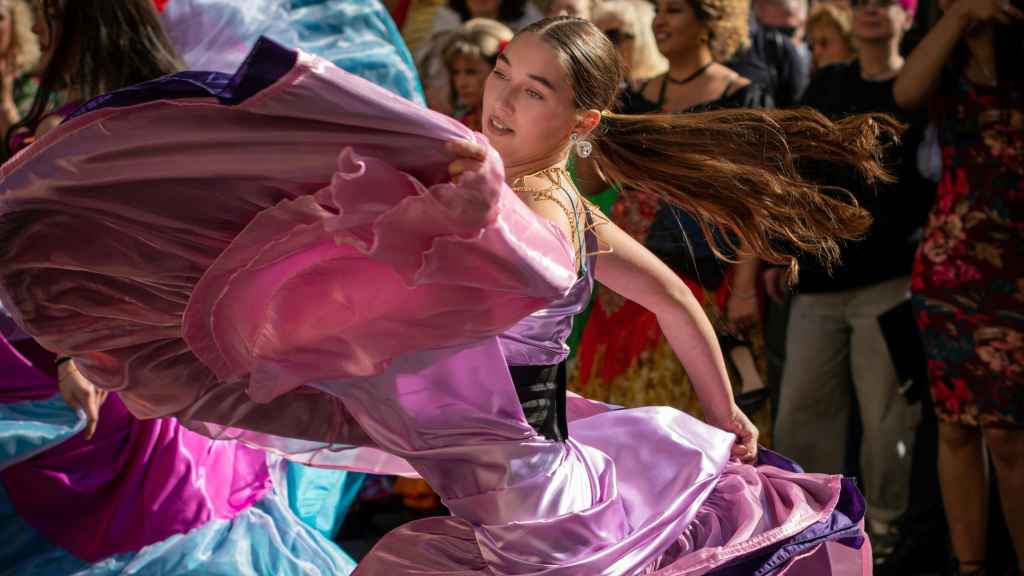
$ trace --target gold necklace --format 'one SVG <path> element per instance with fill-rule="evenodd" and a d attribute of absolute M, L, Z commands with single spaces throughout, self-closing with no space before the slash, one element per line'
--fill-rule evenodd
<path fill-rule="evenodd" d="M 563 209 L 571 228 L 572 244 L 579 253 L 578 215 L 574 206 L 569 206 L 563 199 L 551 193 L 555 191 L 564 191 L 562 184 L 562 176 L 568 177 L 567 171 L 562 167 L 557 165 L 515 178 L 511 185 L 512 190 L 519 194 L 529 195 L 531 201 L 549 200 L 554 202 Z M 547 179 L 548 186 L 540 188 L 532 188 L 525 185 L 525 179 L 535 177 L 543 177 Z"/>
<path fill-rule="evenodd" d="M 568 173 L 565 169 L 557 165 L 556 165 L 528 174 L 517 177 L 512 182 L 511 187 L 514 191 L 524 193 L 531 193 L 548 191 L 555 187 L 561 188 L 561 176 Z M 549 182 L 549 186 L 541 189 L 531 189 L 525 185 L 525 179 L 530 178 L 541 177 L 545 177 Z"/>

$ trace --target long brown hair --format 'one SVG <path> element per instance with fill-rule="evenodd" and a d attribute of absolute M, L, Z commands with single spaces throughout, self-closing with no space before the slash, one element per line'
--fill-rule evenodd
<path fill-rule="evenodd" d="M 152 0 L 36 0 L 42 4 L 49 31 L 53 35 L 55 21 L 60 23 L 60 36 L 48 38 L 48 44 L 55 46 L 50 61 L 42 72 L 38 91 L 26 116 L 9 130 L 4 141 L 9 152 L 12 135 L 20 130 L 33 130 L 49 112 L 52 95 L 71 86 L 77 88 L 83 100 L 181 70 L 184 66 L 168 38 Z"/>
<path fill-rule="evenodd" d="M 839 261 L 840 241 L 859 239 L 869 228 L 872 219 L 849 192 L 812 181 L 800 172 L 812 163 L 855 169 L 867 180 L 892 181 L 881 163 L 884 142 L 894 141 L 900 126 L 887 115 L 861 115 L 833 122 L 813 110 L 726 110 L 688 114 L 622 115 L 609 112 L 623 74 L 617 51 L 598 29 L 584 20 L 563 17 L 539 21 L 522 31 L 538 35 L 558 52 L 567 73 L 578 110 L 603 110 L 601 122 L 591 135 L 594 145 L 593 158 L 606 178 L 624 190 L 653 194 L 694 214 L 718 257 L 735 251 L 740 240 L 763 260 L 789 265 L 793 279 L 798 268 L 793 248 L 816 255 L 827 267 Z M 712 226 L 730 234 L 711 234 Z"/>

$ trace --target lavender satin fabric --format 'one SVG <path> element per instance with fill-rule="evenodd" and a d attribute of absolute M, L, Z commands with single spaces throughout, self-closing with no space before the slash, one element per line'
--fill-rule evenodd
<path fill-rule="evenodd" d="M 492 149 L 482 171 L 449 184 L 444 140 L 482 136 L 301 53 L 288 73 L 241 103 L 196 96 L 136 103 L 123 109 L 104 105 L 65 124 L 4 167 L 0 194 L 0 295 L 28 332 L 54 349 L 75 353 L 93 381 L 121 392 L 131 410 L 142 416 L 175 414 L 209 433 L 234 434 L 314 465 L 419 474 L 441 494 L 455 517 L 414 522 L 388 535 L 358 567 L 362 574 L 531 574 L 564 575 L 705 574 L 768 553 L 814 527 L 838 518 L 840 525 L 819 542 L 775 562 L 782 569 L 861 519 L 834 514 L 845 493 L 842 478 L 728 462 L 733 436 L 668 407 L 608 411 L 577 399 L 568 442 L 548 442 L 526 422 L 508 371 L 513 339 L 528 362 L 560 353 L 569 316 L 586 301 L 593 267 L 580 276 L 572 247 L 560 231 L 528 209 L 504 184 L 503 167 Z M 293 54 L 263 43 L 262 51 Z M 249 70 L 259 70 L 259 55 L 249 60 Z M 88 247 L 71 240 L 90 237 Z"/>

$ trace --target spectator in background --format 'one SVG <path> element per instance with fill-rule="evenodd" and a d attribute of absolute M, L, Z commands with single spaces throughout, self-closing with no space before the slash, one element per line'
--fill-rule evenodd
<path fill-rule="evenodd" d="M 40 54 L 38 38 L 32 31 L 33 24 L 31 10 L 24 0 L 0 0 L 0 134 L 3 134 L 27 112 L 35 92 L 36 82 L 29 74 L 38 61 Z"/>
<path fill-rule="evenodd" d="M 580 18 L 590 20 L 597 0 L 549 0 L 544 11 L 544 17 L 549 18 L 561 16 L 566 16 Z"/>
<path fill-rule="evenodd" d="M 811 52 L 815 69 L 821 69 L 833 64 L 847 61 L 855 57 L 851 19 L 852 15 L 849 7 L 842 4 L 829 2 L 818 2 L 811 11 L 806 28 L 806 35 Z"/>
<path fill-rule="evenodd" d="M 434 19 L 434 32 L 456 30 L 462 23 L 475 18 L 487 18 L 501 22 L 516 32 L 528 25 L 542 18 L 544 14 L 529 0 L 449 0 L 448 6 L 439 10 Z"/>
<path fill-rule="evenodd" d="M 804 38 L 804 26 L 807 20 L 808 12 L 807 0 L 753 0 L 752 6 L 755 17 L 762 26 L 779 31 L 797 44 L 802 43 Z"/>
<path fill-rule="evenodd" d="M 939 421 L 939 480 L 956 560 L 953 573 L 977 575 L 997 567 L 986 566 L 988 513 L 987 450 L 994 465 L 1003 513 L 1017 557 L 1018 572 L 1024 567 L 1024 299 L 1024 64 L 1024 12 L 1019 1 L 979 0 L 940 0 L 943 16 L 912 53 L 895 84 L 895 101 L 906 110 L 928 107 L 942 152 L 942 176 L 913 272 L 914 306 L 925 347 L 932 396 Z"/>
<path fill-rule="evenodd" d="M 860 204 L 873 213 L 873 226 L 864 240 L 844 246 L 841 265 L 830 270 L 808 259 L 801 260 L 800 275 L 791 307 L 775 440 L 780 452 L 796 454 L 807 471 L 826 473 L 851 473 L 846 468 L 851 412 L 851 390 L 859 408 L 863 431 L 860 441 L 860 473 L 868 506 L 868 527 L 877 561 L 884 561 L 899 542 L 897 523 L 908 508 L 912 453 L 921 411 L 900 394 L 901 384 L 878 317 L 908 300 L 911 270 L 919 232 L 934 194 L 934 186 L 917 173 L 916 156 L 926 123 L 924 117 L 906 115 L 894 104 L 893 81 L 905 62 L 899 52 L 900 41 L 912 22 L 917 0 L 856 0 L 853 11 L 853 29 L 858 59 L 822 68 L 806 92 L 805 103 L 832 118 L 875 112 L 895 115 L 911 126 L 888 159 L 899 180 L 892 185 L 867 189 L 853 175 L 823 174 L 825 181 L 852 191 Z"/>
<path fill-rule="evenodd" d="M 32 30 L 38 38 L 41 51 L 41 79 L 28 112 L 6 132 L 7 153 L 13 153 L 55 127 L 82 102 L 112 90 L 159 77 L 181 69 L 183 65 L 170 43 L 150 0 L 132 0 L 108 6 L 95 0 L 90 4 L 70 8 L 55 0 L 42 0 L 35 3 Z M 132 35 L 115 29 L 119 26 L 127 26 L 126 21 L 135 24 Z M 54 110 L 54 97 L 59 94 L 64 100 L 60 108 Z M 102 13 L 93 15 L 89 11 L 101 9 Z M 120 38 L 122 32 L 129 37 Z"/>
<path fill-rule="evenodd" d="M 453 98 L 451 82 L 443 61 L 442 52 L 454 33 L 463 23 L 476 18 L 485 18 L 499 21 L 515 32 L 543 17 L 538 8 L 529 0 L 449 0 L 448 6 L 439 9 L 435 12 L 430 39 L 423 43 L 414 56 L 429 107 L 440 112 L 450 115 L 456 113 L 451 105 Z"/>
<path fill-rule="evenodd" d="M 468 21 L 459 28 L 443 51 L 443 61 L 452 81 L 454 91 L 452 107 L 455 111 L 454 116 L 473 130 L 480 131 L 483 91 L 487 77 L 493 69 L 501 51 L 513 37 L 512 31 L 506 26 L 497 21 L 481 18 Z"/>
<path fill-rule="evenodd" d="M 597 5 L 594 11 L 593 22 L 609 39 L 617 48 L 626 69 L 626 83 L 634 89 L 644 82 L 665 72 L 668 67 L 668 62 L 658 50 L 652 27 L 655 13 L 652 4 L 646 0 L 610 0 Z"/>
<path fill-rule="evenodd" d="M 799 104 L 810 80 L 811 68 L 811 57 L 809 51 L 799 46 L 790 38 L 779 31 L 760 25 L 752 15 L 748 22 L 749 36 L 748 47 L 739 51 L 726 65 L 766 90 L 777 107 L 791 107 Z"/>

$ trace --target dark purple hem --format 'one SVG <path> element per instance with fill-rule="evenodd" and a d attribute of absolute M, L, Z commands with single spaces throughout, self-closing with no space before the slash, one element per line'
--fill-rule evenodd
<path fill-rule="evenodd" d="M 860 523 L 866 512 L 865 501 L 854 480 L 845 477 L 842 481 L 840 495 L 835 509 L 829 517 L 808 527 L 797 535 L 734 561 L 708 573 L 709 576 L 770 576 L 786 566 L 789 561 L 825 542 L 833 541 L 858 550 L 865 543 Z M 766 465 L 793 472 L 803 472 L 802 468 L 794 462 L 774 452 L 760 447 L 757 466 Z"/>
<path fill-rule="evenodd" d="M 126 107 L 159 100 L 170 100 L 184 98 L 215 97 L 224 105 L 234 106 L 239 104 L 273 84 L 293 68 L 298 58 L 298 52 L 287 48 L 265 37 L 260 37 L 238 70 L 232 75 L 217 72 L 195 71 L 184 71 L 111 92 L 91 99 L 68 116 L 66 121 L 99 109 Z"/>

